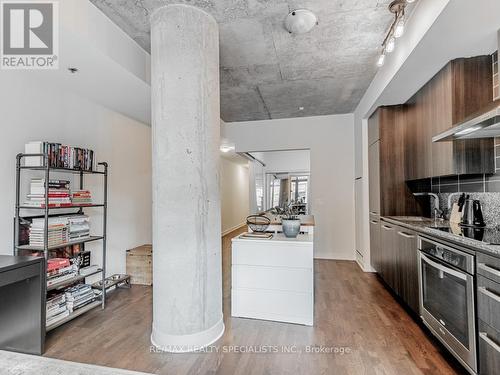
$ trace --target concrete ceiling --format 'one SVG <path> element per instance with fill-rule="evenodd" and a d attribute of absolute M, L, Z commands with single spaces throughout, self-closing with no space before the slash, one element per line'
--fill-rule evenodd
<path fill-rule="evenodd" d="M 348 113 L 353 112 L 376 73 L 375 63 L 380 50 L 380 45 L 393 18 L 387 8 L 389 0 L 136 0 L 90 0 L 146 50 L 150 51 L 149 16 L 155 8 L 172 3 L 187 3 L 204 9 L 213 15 L 219 23 L 220 32 L 221 116 L 224 121 L 231 122 Z M 283 27 L 283 19 L 292 9 L 309 8 L 318 16 L 319 24 L 309 34 L 291 35 Z"/>

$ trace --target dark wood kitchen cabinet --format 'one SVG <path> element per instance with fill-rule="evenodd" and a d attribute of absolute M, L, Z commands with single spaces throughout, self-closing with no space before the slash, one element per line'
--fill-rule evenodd
<path fill-rule="evenodd" d="M 396 261 L 397 254 L 396 251 L 396 226 L 383 221 L 381 223 L 381 254 L 380 275 L 389 287 L 397 294 L 399 288 L 397 272 Z"/>
<path fill-rule="evenodd" d="M 417 253 L 417 234 L 413 231 L 407 229 L 382 220 L 380 227 L 381 246 L 380 247 L 380 266 L 377 270 L 384 281 L 402 301 L 416 313 L 419 312 L 418 264 Z"/>
<path fill-rule="evenodd" d="M 378 215 L 370 215 L 370 226 L 369 224 L 370 232 L 370 258 L 372 267 L 379 273 L 381 269 L 381 227 L 380 219 Z"/>
<path fill-rule="evenodd" d="M 500 258 L 493 257 L 479 252 L 476 257 L 477 289 L 477 299 L 478 325 L 479 371 L 480 375 L 490 375 L 497 374 L 500 367 Z"/>
<path fill-rule="evenodd" d="M 398 226 L 396 229 L 397 234 L 396 241 L 396 251 L 397 255 L 396 262 L 397 273 L 398 275 L 399 295 L 404 302 L 410 307 L 413 312 L 418 313 L 419 311 L 419 297 L 418 274 L 417 241 L 417 234 L 413 231 Z"/>
<path fill-rule="evenodd" d="M 372 130 L 372 134 L 378 134 L 378 141 L 373 135 L 374 142 L 369 147 L 369 169 L 370 213 L 377 214 L 384 216 L 416 215 L 421 213 L 406 183 L 405 166 L 406 111 L 405 105 L 379 107 L 368 120 L 368 125 Z M 378 127 L 378 133 L 373 128 Z"/>
<path fill-rule="evenodd" d="M 377 141 L 369 146 L 369 207 L 370 215 L 380 215 L 381 212 L 380 199 L 380 143 L 381 142 Z"/>
<path fill-rule="evenodd" d="M 432 143 L 432 137 L 452 127 L 492 102 L 492 72 L 491 55 L 468 58 L 462 58 L 451 61 L 414 95 L 406 104 L 407 133 L 405 151 L 405 171 L 407 180 L 414 180 L 432 177 L 449 175 L 494 173 L 494 148 L 492 139 L 468 140 Z"/>

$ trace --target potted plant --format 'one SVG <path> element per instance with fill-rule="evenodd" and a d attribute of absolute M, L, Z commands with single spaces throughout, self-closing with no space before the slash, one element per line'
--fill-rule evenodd
<path fill-rule="evenodd" d="M 292 207 L 292 202 L 284 205 L 281 210 L 282 211 L 281 216 L 282 227 L 284 235 L 288 238 L 296 238 L 300 231 L 300 219 L 298 215 L 294 211 Z"/>

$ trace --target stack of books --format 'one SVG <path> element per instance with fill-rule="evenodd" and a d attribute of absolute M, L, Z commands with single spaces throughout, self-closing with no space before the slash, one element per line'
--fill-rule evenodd
<path fill-rule="evenodd" d="M 81 170 L 92 171 L 94 168 L 94 153 L 92 150 L 60 144 L 61 143 L 53 143 L 38 141 L 30 142 L 25 145 L 25 154 L 47 154 L 50 167 L 74 169 Z M 36 167 L 44 166 L 44 158 L 41 156 L 29 156 L 31 157 L 26 157 L 25 166 Z"/>
<path fill-rule="evenodd" d="M 68 242 L 68 217 L 48 217 L 48 246 L 57 246 L 62 245 Z M 29 231 L 29 246 L 44 246 L 45 228 L 45 218 L 33 218 Z"/>
<path fill-rule="evenodd" d="M 72 205 L 69 188 L 70 182 L 66 180 L 49 180 L 48 185 L 48 195 L 49 207 L 59 207 L 70 206 Z M 32 178 L 30 185 L 30 192 L 27 196 L 27 199 L 24 205 L 34 207 L 45 208 L 45 179 L 41 178 Z"/>
<path fill-rule="evenodd" d="M 69 316 L 70 312 L 67 307 L 65 293 L 59 293 L 52 296 L 48 297 L 46 305 L 46 325 L 48 326 L 58 322 L 68 316 Z"/>
<path fill-rule="evenodd" d="M 50 287 L 56 284 L 72 279 L 78 275 L 78 269 L 77 265 L 71 263 L 69 259 L 61 258 L 54 258 L 47 261 L 47 287 Z"/>
<path fill-rule="evenodd" d="M 69 234 L 68 232 L 69 241 L 75 241 L 88 238 L 90 237 L 90 218 L 86 215 L 74 215 L 76 216 L 71 216 L 67 218 L 69 227 Z"/>
<path fill-rule="evenodd" d="M 92 289 L 91 285 L 85 284 L 80 284 L 73 287 L 66 289 L 66 298 L 68 310 L 72 312 L 92 302 L 96 299 L 96 295 Z"/>
<path fill-rule="evenodd" d="M 91 193 L 89 190 L 75 190 L 77 191 L 72 191 L 71 198 L 72 203 L 75 205 L 83 205 L 92 204 L 92 200 Z"/>

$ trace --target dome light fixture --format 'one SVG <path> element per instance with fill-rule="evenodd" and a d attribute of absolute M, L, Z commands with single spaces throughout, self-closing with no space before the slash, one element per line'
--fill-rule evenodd
<path fill-rule="evenodd" d="M 318 24 L 318 20 L 315 14 L 309 10 L 305 9 L 298 9 L 289 13 L 285 18 L 284 25 L 287 31 L 292 34 L 303 34 L 308 32 L 314 28 L 314 26 Z"/>

